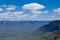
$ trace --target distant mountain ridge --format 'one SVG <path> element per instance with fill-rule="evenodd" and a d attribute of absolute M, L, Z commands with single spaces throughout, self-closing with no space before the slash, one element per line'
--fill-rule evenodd
<path fill-rule="evenodd" d="M 16 35 L 14 36 L 18 35 L 17 36 L 22 34 L 26 34 L 26 33 L 36 29 L 46 24 L 48 24 L 48 21 L 0 21 L 0 37 L 10 37 L 12 34 L 12 36 Z"/>
<path fill-rule="evenodd" d="M 22 24 L 26 23 L 33 24 L 40 23 L 47 22 L 49 21 L 0 21 L 0 24 Z"/>
<path fill-rule="evenodd" d="M 43 26 L 40 28 L 38 29 L 41 31 L 54 32 L 52 31 L 60 30 L 60 20 L 55 20 L 57 21 L 52 21 L 48 24 Z"/>

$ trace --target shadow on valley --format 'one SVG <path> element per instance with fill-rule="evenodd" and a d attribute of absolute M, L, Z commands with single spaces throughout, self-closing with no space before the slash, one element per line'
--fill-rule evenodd
<path fill-rule="evenodd" d="M 60 20 L 55 20 L 57 21 L 21 21 L 15 22 L 17 21 L 11 22 L 10 21 L 4 22 L 5 21 L 0 22 L 0 40 L 60 40 Z"/>

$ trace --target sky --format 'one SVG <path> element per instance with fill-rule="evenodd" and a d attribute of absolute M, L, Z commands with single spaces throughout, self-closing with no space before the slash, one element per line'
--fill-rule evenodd
<path fill-rule="evenodd" d="M 30 21 L 28 20 L 35 21 L 49 21 L 56 20 L 60 20 L 60 0 L 0 0 L 0 21 Z"/>

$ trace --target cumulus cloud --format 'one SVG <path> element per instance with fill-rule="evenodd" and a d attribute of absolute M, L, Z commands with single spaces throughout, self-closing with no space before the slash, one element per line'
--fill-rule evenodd
<path fill-rule="evenodd" d="M 3 12 L 1 15 L 0 13 L 0 20 L 9 20 L 14 17 L 11 16 L 13 15 L 11 15 L 7 13 L 4 14 Z"/>
<path fill-rule="evenodd" d="M 0 13 L 0 19 L 3 20 L 16 20 L 14 19 L 18 16 L 21 16 L 19 15 L 23 13 L 21 12 L 11 12 L 7 11 L 9 12 Z"/>
<path fill-rule="evenodd" d="M 43 13 L 48 13 L 48 11 L 44 11 Z"/>
<path fill-rule="evenodd" d="M 41 14 L 48 13 L 48 11 L 44 11 L 32 10 L 31 13 L 37 14 Z"/>
<path fill-rule="evenodd" d="M 35 19 L 39 16 L 35 14 L 33 15 L 31 15 L 30 17 L 31 19 Z"/>
<path fill-rule="evenodd" d="M 13 5 L 4 5 L 2 6 L 6 8 L 3 10 L 7 10 L 1 13 L 0 14 L 0 19 L 3 20 L 11 20 L 9 21 L 13 20 L 14 21 L 19 20 L 17 21 L 24 20 L 37 20 L 38 17 L 40 17 L 40 14 L 44 14 L 49 12 L 45 10 L 46 11 L 40 10 L 45 8 L 46 7 L 42 5 L 37 3 L 29 3 L 31 4 L 26 4 L 22 6 L 22 9 L 24 10 L 18 11 L 11 12 L 14 10 L 15 10 L 17 6 Z M 31 11 L 26 13 L 28 14 L 25 13 L 27 9 L 28 10 Z"/>
<path fill-rule="evenodd" d="M 3 11 L 2 7 L 1 9 L 0 7 L 0 12 Z"/>
<path fill-rule="evenodd" d="M 22 11 L 17 12 L 13 12 L 7 11 L 9 12 L 0 13 L 0 20 L 4 20 L 3 21 L 7 20 L 14 21 L 14 20 L 17 21 L 23 20 L 27 20 L 32 19 L 30 20 L 35 19 L 36 19 L 38 15 L 34 14 L 24 14 L 24 12 Z"/>
<path fill-rule="evenodd" d="M 31 14 L 25 14 L 23 13 L 25 12 L 21 11 L 12 12 L 9 11 L 7 12 L 0 13 L 0 22 L 2 20 L 3 21 L 7 20 L 12 21 L 18 21 L 28 19 L 31 17 Z M 32 16 L 33 16 L 33 15 L 32 14 Z"/>
<path fill-rule="evenodd" d="M 18 7 L 14 5 L 6 5 L 5 4 L 0 6 L 0 7 L 2 7 L 2 8 L 0 8 L 0 11 L 6 10 L 6 11 L 12 11 L 12 10 L 15 10 Z M 2 9 L 3 8 L 3 9 Z"/>
<path fill-rule="evenodd" d="M 53 12 L 55 13 L 59 13 L 60 15 L 60 8 L 56 8 L 58 9 L 54 9 Z"/>
<path fill-rule="evenodd" d="M 56 14 L 54 14 L 50 17 L 53 18 L 57 17 L 56 16 Z"/>
<path fill-rule="evenodd" d="M 14 5 L 7 5 L 9 6 L 5 9 L 8 10 L 15 10 L 16 8 L 16 6 Z"/>
<path fill-rule="evenodd" d="M 21 11 L 17 12 L 19 11 L 12 13 L 15 15 L 19 15 L 23 14 L 23 11 Z"/>
<path fill-rule="evenodd" d="M 53 10 L 52 14 L 53 13 L 51 17 L 51 18 L 55 18 L 59 16 L 60 16 L 60 8 L 53 9 Z"/>
<path fill-rule="evenodd" d="M 44 8 L 46 7 L 42 5 L 37 3 L 29 3 L 31 4 L 26 4 L 23 6 L 21 7 L 26 10 L 30 10 L 32 12 L 30 13 L 37 14 L 47 13 L 49 11 L 38 11 Z"/>
<path fill-rule="evenodd" d="M 21 8 L 28 10 L 37 10 L 45 8 L 46 7 L 42 5 L 37 3 L 29 3 L 31 4 L 26 4 Z"/>
<path fill-rule="evenodd" d="M 38 14 L 44 13 L 42 11 L 32 10 L 31 13 Z"/>

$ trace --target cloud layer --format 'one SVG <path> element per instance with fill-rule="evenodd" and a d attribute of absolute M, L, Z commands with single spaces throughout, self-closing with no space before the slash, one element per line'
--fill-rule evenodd
<path fill-rule="evenodd" d="M 16 6 L 12 5 L 7 5 L 9 6 L 5 9 L 8 10 L 15 10 L 16 8 Z"/>
<path fill-rule="evenodd" d="M 25 4 L 23 7 L 23 9 L 32 10 L 37 10 L 45 8 L 46 7 L 42 5 L 37 3 L 32 3 L 28 4 Z"/>
<path fill-rule="evenodd" d="M 45 8 L 46 7 L 42 5 L 37 3 L 29 3 L 31 4 L 26 4 L 23 6 L 21 7 L 26 10 L 30 10 L 31 13 L 36 14 L 47 13 L 49 11 L 38 11 Z"/>
<path fill-rule="evenodd" d="M 6 21 L 4 20 L 9 21 L 20 21 L 24 20 L 22 21 L 27 20 L 40 20 L 38 21 L 45 20 L 51 20 L 60 19 L 58 16 L 60 16 L 59 13 L 60 15 L 60 8 L 53 9 L 51 13 L 53 14 L 51 16 L 49 12 L 49 11 L 43 9 L 47 7 L 46 6 L 36 3 L 28 3 L 30 4 L 26 4 L 22 6 L 21 7 L 22 10 L 17 11 L 16 8 L 17 10 L 17 6 L 15 5 L 2 5 L 0 8 L 0 21 Z M 3 7 L 4 7 L 4 8 L 3 9 Z M 19 7 L 19 9 L 20 9 L 20 8 Z M 30 12 L 27 12 L 28 11 Z M 28 13 L 25 13 L 26 12 Z"/>
<path fill-rule="evenodd" d="M 53 9 L 54 13 L 59 13 L 60 15 L 60 8 L 55 9 L 54 10 Z"/>

